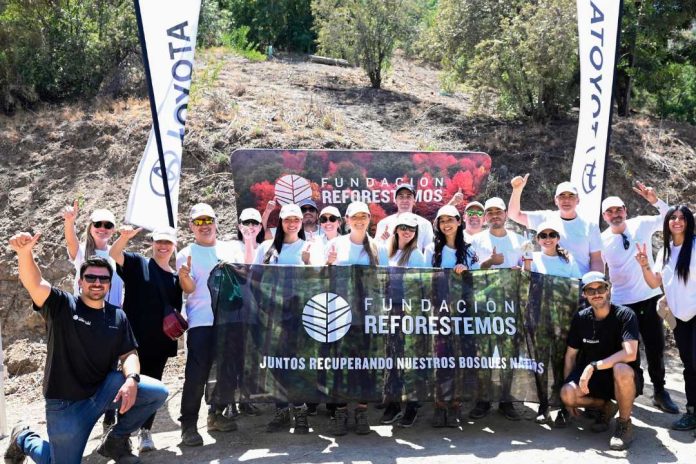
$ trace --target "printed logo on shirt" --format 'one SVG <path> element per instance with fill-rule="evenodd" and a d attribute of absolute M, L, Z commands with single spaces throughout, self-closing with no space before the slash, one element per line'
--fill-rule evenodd
<path fill-rule="evenodd" d="M 332 343 L 344 337 L 349 331 L 352 321 L 352 314 L 350 306 L 346 300 L 340 296 L 333 293 L 326 292 L 315 295 L 305 305 L 303 311 L 303 326 L 308 335 L 315 340 L 324 343 Z"/>
<path fill-rule="evenodd" d="M 73 316 L 73 320 L 81 322 L 84 324 L 88 326 L 91 326 L 91 322 L 84 319 L 76 314 Z"/>
<path fill-rule="evenodd" d="M 584 338 L 583 339 L 583 343 L 590 344 L 598 344 L 599 342 L 599 340 L 595 340 Z"/>

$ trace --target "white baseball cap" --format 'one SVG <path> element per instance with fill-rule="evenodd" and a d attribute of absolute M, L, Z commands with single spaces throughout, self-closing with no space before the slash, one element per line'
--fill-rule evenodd
<path fill-rule="evenodd" d="M 254 208 L 245 208 L 242 212 L 239 217 L 239 223 L 248 220 L 254 220 L 260 223 L 262 222 L 262 218 L 260 213 Z"/>
<path fill-rule="evenodd" d="M 335 216 L 340 218 L 342 216 L 341 215 L 338 209 L 334 206 L 325 206 L 321 211 L 319 215 L 320 217 L 326 214 L 329 215 Z"/>
<path fill-rule="evenodd" d="M 361 201 L 354 201 L 348 205 L 346 212 L 346 217 L 350 217 L 356 214 L 361 213 L 371 214 L 369 208 L 367 204 Z"/>
<path fill-rule="evenodd" d="M 159 227 L 154 230 L 151 235 L 153 241 L 165 240 L 175 244 L 177 243 L 177 230 L 171 227 L 167 226 L 165 227 Z"/>
<path fill-rule="evenodd" d="M 96 209 L 91 213 L 90 218 L 91 222 L 107 221 L 115 225 L 116 223 L 115 217 L 113 213 L 106 209 Z"/>
<path fill-rule="evenodd" d="M 473 207 L 477 207 L 481 209 L 481 210 L 485 210 L 484 205 L 477 201 L 473 201 L 471 202 L 470 202 L 466 205 L 464 210 L 466 211 L 471 208 Z"/>
<path fill-rule="evenodd" d="M 551 221 L 544 221 L 536 228 L 537 234 L 545 230 L 549 229 L 560 233 L 561 229 L 557 222 Z"/>
<path fill-rule="evenodd" d="M 559 184 L 558 185 L 556 189 L 555 196 L 558 196 L 563 193 L 572 193 L 577 196 L 578 194 L 577 188 L 570 182 L 566 181 Z"/>
<path fill-rule="evenodd" d="M 624 203 L 619 197 L 615 196 L 611 196 L 606 198 L 602 201 L 601 208 L 603 213 L 604 212 L 613 207 L 625 207 Z"/>
<path fill-rule="evenodd" d="M 437 212 L 436 219 L 437 219 L 442 216 L 461 217 L 461 216 L 458 210 L 455 206 L 451 205 L 443 205 Z"/>
<path fill-rule="evenodd" d="M 292 216 L 297 217 L 301 219 L 303 217 L 303 213 L 298 205 L 290 203 L 283 206 L 282 207 L 279 215 L 281 219 L 285 219 Z"/>
<path fill-rule="evenodd" d="M 191 209 L 190 214 L 190 219 L 195 219 L 201 217 L 208 216 L 206 217 L 216 218 L 216 215 L 213 209 L 209 204 L 203 203 L 199 203 L 194 205 Z"/>
<path fill-rule="evenodd" d="M 395 226 L 404 225 L 411 227 L 418 227 L 418 219 L 416 215 L 412 213 L 403 213 L 398 215 L 395 222 Z"/>
<path fill-rule="evenodd" d="M 491 208 L 496 208 L 500 209 L 504 211 L 506 210 L 506 206 L 505 201 L 498 197 L 493 197 L 486 200 L 484 208 L 484 212 Z"/>
<path fill-rule="evenodd" d="M 605 284 L 610 285 L 610 283 L 604 273 L 597 271 L 592 271 L 585 273 L 582 277 L 582 286 L 583 290 L 587 285 L 594 283 L 600 282 Z"/>

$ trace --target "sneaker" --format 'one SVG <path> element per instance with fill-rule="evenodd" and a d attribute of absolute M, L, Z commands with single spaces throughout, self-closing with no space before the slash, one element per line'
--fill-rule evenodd
<path fill-rule="evenodd" d="M 447 410 L 444 408 L 436 406 L 434 409 L 433 418 L 431 422 L 432 427 L 437 428 L 441 428 L 446 426 L 446 422 Z"/>
<path fill-rule="evenodd" d="M 547 406 L 542 406 L 540 405 L 538 409 L 536 418 L 535 419 L 535 423 L 540 424 L 549 424 L 551 421 L 551 417 Z"/>
<path fill-rule="evenodd" d="M 445 425 L 446 427 L 455 428 L 459 427 L 460 423 L 460 418 L 459 420 L 460 412 L 460 406 L 451 406 L 447 409 Z"/>
<path fill-rule="evenodd" d="M 508 420 L 513 421 L 517 421 L 521 420 L 521 416 L 519 414 L 515 409 L 512 402 L 499 402 L 499 412 Z"/>
<path fill-rule="evenodd" d="M 116 416 L 114 410 L 109 410 L 104 413 L 102 424 L 103 431 L 103 435 L 107 435 L 116 423 Z"/>
<path fill-rule="evenodd" d="M 684 431 L 689 430 L 696 429 L 696 415 L 691 411 L 687 410 L 687 412 L 682 415 L 680 419 L 672 423 L 671 428 L 674 430 Z"/>
<path fill-rule="evenodd" d="M 611 419 L 615 416 L 618 411 L 618 405 L 612 401 L 608 400 L 605 404 L 599 411 L 599 415 L 595 421 L 595 422 L 591 427 L 591 431 L 599 433 L 609 430 L 609 426 Z"/>
<path fill-rule="evenodd" d="M 628 448 L 633 440 L 633 427 L 631 419 L 625 420 L 618 418 L 616 422 L 616 426 L 612 437 L 610 440 L 610 449 L 620 451 Z"/>
<path fill-rule="evenodd" d="M 671 414 L 678 414 L 679 410 L 678 406 L 673 402 L 669 394 L 666 390 L 662 390 L 654 393 L 653 400 L 653 405 L 664 412 Z"/>
<path fill-rule="evenodd" d="M 295 423 L 294 428 L 294 434 L 305 434 L 309 433 L 308 414 L 307 408 L 303 407 L 295 407 L 293 411 L 294 419 Z"/>
<path fill-rule="evenodd" d="M 182 437 L 181 444 L 188 447 L 194 447 L 203 445 L 203 439 L 197 429 L 196 425 L 192 425 L 188 426 L 182 426 Z"/>
<path fill-rule="evenodd" d="M 356 434 L 361 435 L 365 435 L 370 433 L 370 428 L 368 420 L 367 412 L 367 408 L 356 408 L 354 413 L 355 417 L 355 430 Z"/>
<path fill-rule="evenodd" d="M 239 412 L 244 415 L 249 416 L 257 416 L 261 415 L 261 410 L 257 407 L 251 403 L 247 402 L 239 402 Z"/>
<path fill-rule="evenodd" d="M 568 424 L 570 420 L 570 414 L 567 409 L 561 408 L 558 412 L 555 419 L 553 423 L 553 428 L 565 428 Z"/>
<path fill-rule="evenodd" d="M 468 413 L 469 418 L 474 419 L 480 419 L 486 416 L 489 412 L 491 408 L 491 403 L 487 402 L 479 401 L 472 410 Z"/>
<path fill-rule="evenodd" d="M 101 444 L 97 449 L 97 453 L 107 458 L 113 459 L 118 464 L 137 464 L 142 463 L 140 459 L 132 453 L 130 438 L 128 436 L 122 437 L 115 437 L 110 433 L 104 437 Z"/>
<path fill-rule="evenodd" d="M 207 428 L 208 432 L 212 432 L 216 431 L 221 432 L 229 432 L 237 430 L 237 425 L 236 421 L 233 416 L 228 417 L 224 415 L 220 412 L 212 412 L 208 414 L 207 421 Z"/>
<path fill-rule="evenodd" d="M 407 405 L 406 410 L 399 422 L 399 427 L 408 428 L 412 427 L 415 422 L 417 418 L 418 413 L 418 409 L 413 405 Z"/>
<path fill-rule="evenodd" d="M 384 410 L 383 414 L 380 420 L 380 424 L 391 424 L 399 420 L 404 415 L 398 402 L 390 402 Z"/>
<path fill-rule="evenodd" d="M 317 415 L 317 411 L 318 405 L 317 403 L 308 403 L 307 406 L 307 415 L 310 416 L 315 416 Z"/>
<path fill-rule="evenodd" d="M 138 448 L 140 453 L 152 451 L 156 449 L 154 443 L 152 439 L 152 435 L 150 430 L 143 428 L 141 428 L 138 435 Z"/>
<path fill-rule="evenodd" d="M 348 430 L 347 426 L 348 422 L 348 412 L 346 408 L 338 408 L 335 409 L 333 418 L 331 420 L 331 431 L 332 435 L 337 436 L 341 436 L 346 435 Z"/>
<path fill-rule="evenodd" d="M 29 426 L 22 422 L 18 422 L 13 428 L 11 432 L 9 445 L 4 454 L 4 460 L 6 464 L 23 464 L 25 461 L 26 455 L 17 442 L 17 438 L 21 433 L 29 430 Z"/>
<path fill-rule="evenodd" d="M 267 424 L 266 428 L 266 432 L 272 433 L 277 432 L 283 430 L 288 430 L 291 425 L 291 417 L 290 410 L 287 406 L 286 408 L 276 408 L 274 418 Z"/>

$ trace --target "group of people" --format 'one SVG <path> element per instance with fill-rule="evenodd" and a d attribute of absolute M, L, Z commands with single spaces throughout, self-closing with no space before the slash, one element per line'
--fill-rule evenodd
<path fill-rule="evenodd" d="M 185 312 L 188 325 L 186 339 L 187 355 L 180 414 L 182 445 L 199 447 L 204 442 L 198 430 L 198 414 L 214 359 L 214 317 L 207 279 L 218 262 L 271 265 L 436 267 L 460 273 L 478 269 L 511 268 L 581 280 L 582 294 L 588 306 L 575 314 L 569 330 L 560 398 L 564 405 L 553 423 L 562 427 L 581 407 L 595 412 L 594 431 L 607 430 L 614 415 L 620 413 L 609 446 L 623 450 L 632 442 L 631 410 L 635 397 L 642 393 L 643 380 L 638 351 L 639 339 L 644 344 L 656 407 L 671 414 L 680 412 L 665 388 L 663 323 L 656 309 L 662 286 L 669 309 L 676 320 L 674 335 L 684 367 L 687 412 L 671 426 L 678 430 L 696 429 L 696 322 L 696 258 L 692 253 L 695 238 L 693 213 L 684 205 L 670 207 L 656 197 L 654 190 L 638 182 L 633 190 L 660 211 L 660 215 L 629 218 L 627 208 L 619 197 L 607 197 L 602 204 L 602 216 L 609 226 L 604 232 L 578 215 L 579 191 L 569 182 L 558 184 L 554 199 L 557 210 L 522 211 L 519 204 L 529 175 L 514 177 L 509 202 L 497 197 L 465 203 L 461 192 L 440 208 L 432 222 L 414 213 L 417 188 L 405 182 L 397 186 L 393 196 L 397 212 L 379 221 L 372 236 L 370 206 L 360 201 L 349 203 L 343 215 L 335 205 L 320 209 L 312 199 L 281 206 L 277 228 L 268 227 L 269 218 L 278 205 L 272 200 L 262 214 L 254 208 L 244 209 L 238 217 L 237 240 L 218 240 L 218 217 L 211 205 L 196 203 L 188 213 L 193 242 L 176 253 L 177 232 L 170 227 L 153 231 L 151 257 L 127 251 L 128 242 L 142 230 L 121 226 L 117 241 L 111 242 L 117 227 L 114 215 L 104 208 L 93 211 L 81 244 L 76 234 L 77 202 L 63 211 L 67 251 L 76 268 L 75 294 L 60 291 L 43 280 L 32 251 L 40 236 L 22 232 L 10 238 L 10 245 L 18 257 L 20 279 L 47 325 L 49 336 L 44 385 L 49 441 L 43 440 L 23 422 L 14 427 L 5 462 L 23 462 L 26 455 L 36 462 L 78 463 L 91 430 L 103 413 L 105 436 L 97 452 L 121 462 L 140 462 L 131 451 L 129 436 L 137 431 L 140 453 L 154 449 L 151 430 L 157 408 L 166 400 L 167 390 L 160 381 L 168 358 L 176 355 L 176 343 L 161 330 L 164 317 L 173 312 Z M 279 403 L 266 431 L 293 430 L 306 434 L 317 404 Z M 207 431 L 231 432 L 237 429 L 236 413 L 257 414 L 253 404 L 216 404 L 209 398 Z M 418 403 L 385 401 L 381 422 L 410 427 L 418 416 Z M 433 426 L 458 426 L 460 413 L 457 403 L 436 402 Z M 344 435 L 349 428 L 348 404 L 329 404 L 334 435 Z M 357 434 L 370 433 L 366 403 L 358 403 L 351 421 Z M 539 252 L 525 237 L 505 227 L 509 219 L 534 232 Z M 479 400 L 468 414 L 471 419 L 483 418 L 492 409 L 489 401 Z M 654 260 L 650 245 L 653 233 L 663 230 L 663 249 Z M 510 420 L 521 419 L 511 402 L 500 402 L 499 411 Z M 541 404 L 537 421 L 551 421 L 547 404 Z"/>

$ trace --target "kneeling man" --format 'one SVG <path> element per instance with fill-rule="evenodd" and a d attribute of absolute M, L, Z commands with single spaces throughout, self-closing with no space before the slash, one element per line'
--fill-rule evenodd
<path fill-rule="evenodd" d="M 79 298 L 52 287 L 42 277 L 33 255 L 33 248 L 40 236 L 21 233 L 10 238 L 10 246 L 18 255 L 20 279 L 33 301 L 35 310 L 40 312 L 46 321 L 48 333 L 48 345 L 43 387 L 45 399 L 46 421 L 49 440 L 45 441 L 27 425 L 21 423 L 13 428 L 10 444 L 5 454 L 5 463 L 23 463 L 26 455 L 40 464 L 77 464 L 81 462 L 83 452 L 93 426 L 106 408 L 117 403 L 121 415 L 117 423 L 106 435 L 97 452 L 122 464 L 140 462 L 139 458 L 131 453 L 129 438 L 166 400 L 168 393 L 162 382 L 140 375 L 136 341 L 124 312 L 105 301 L 113 274 L 113 269 L 107 260 L 96 256 L 88 257 L 79 269 Z M 118 360 L 122 365 L 122 371 L 116 371 Z"/>
<path fill-rule="evenodd" d="M 610 304 L 610 284 L 602 272 L 587 272 L 582 278 L 583 294 L 591 306 L 580 311 L 575 315 L 569 331 L 564 369 L 565 383 L 561 391 L 561 399 L 572 415 L 576 415 L 579 407 L 599 410 L 600 414 L 592 428 L 596 432 L 607 431 L 612 418 L 618 410 L 619 414 L 614 433 L 610 441 L 610 449 L 623 450 L 629 446 L 633 438 L 633 430 L 630 418 L 634 400 L 642 392 L 643 378 L 639 355 L 639 329 L 636 314 L 627 307 Z M 618 405 L 610 400 L 617 400 Z"/>

